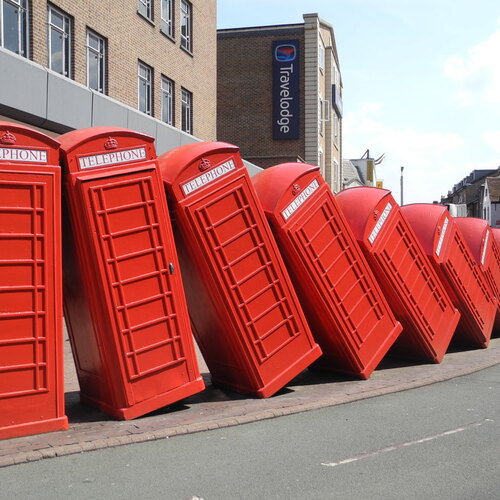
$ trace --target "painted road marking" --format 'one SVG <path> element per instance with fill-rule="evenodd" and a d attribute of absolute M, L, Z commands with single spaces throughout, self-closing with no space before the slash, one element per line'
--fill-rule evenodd
<path fill-rule="evenodd" d="M 490 419 L 484 419 L 484 420 L 461 427 L 430 436 L 425 437 L 420 439 L 396 444 L 376 450 L 369 451 L 352 457 L 341 460 L 337 462 L 323 463 L 321 465 L 329 467 L 333 467 L 350 463 L 374 456 L 401 449 L 407 447 L 420 444 L 455 434 L 481 426 L 494 421 Z"/>

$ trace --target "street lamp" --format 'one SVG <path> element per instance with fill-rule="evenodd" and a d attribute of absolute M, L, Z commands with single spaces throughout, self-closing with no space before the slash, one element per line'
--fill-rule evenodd
<path fill-rule="evenodd" d="M 401 166 L 400 169 L 401 169 L 400 184 L 400 206 L 403 206 L 403 176 L 404 166 Z"/>

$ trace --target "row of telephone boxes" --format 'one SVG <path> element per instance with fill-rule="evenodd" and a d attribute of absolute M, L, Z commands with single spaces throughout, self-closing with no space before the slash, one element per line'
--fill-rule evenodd
<path fill-rule="evenodd" d="M 250 178 L 235 146 L 220 142 L 187 144 L 157 158 L 153 138 L 127 129 L 101 127 L 69 132 L 56 140 L 24 126 L 0 121 L 0 439 L 67 428 L 63 384 L 63 309 L 80 386 L 81 400 L 119 419 L 135 418 L 203 390 L 192 337 L 196 339 L 214 383 L 257 397 L 270 397 L 307 367 L 343 372 L 367 379 L 390 349 L 391 355 L 439 363 L 452 340 L 470 347 L 487 347 L 495 322 L 499 323 L 500 235 L 480 219 L 450 217 L 444 206 L 427 204 L 398 206 L 388 190 L 358 187 L 333 195 L 315 166 L 297 163 L 280 164 Z"/>

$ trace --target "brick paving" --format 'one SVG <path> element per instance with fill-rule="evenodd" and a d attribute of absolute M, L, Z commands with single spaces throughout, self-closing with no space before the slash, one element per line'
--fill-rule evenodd
<path fill-rule="evenodd" d="M 131 421 L 116 421 L 99 411 L 79 404 L 78 385 L 68 341 L 65 341 L 65 368 L 66 410 L 70 424 L 69 430 L 10 439 L 0 441 L 0 467 L 132 443 L 166 438 L 178 435 L 237 425 L 345 403 L 431 384 L 474 372 L 500 363 L 500 338 L 494 338 L 486 350 L 456 350 L 447 354 L 441 364 L 421 364 L 385 359 L 368 380 L 358 380 L 330 373 L 305 370 L 276 395 L 267 399 L 256 399 L 212 386 L 209 373 L 199 353 L 200 369 L 207 385 L 204 391 L 172 405 Z"/>

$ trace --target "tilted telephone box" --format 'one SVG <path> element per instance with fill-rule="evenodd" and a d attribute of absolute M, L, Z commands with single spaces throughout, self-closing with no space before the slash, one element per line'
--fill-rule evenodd
<path fill-rule="evenodd" d="M 100 409 L 118 419 L 132 419 L 177 401 L 203 389 L 204 383 L 199 374 L 179 266 L 152 137 L 125 129 L 104 127 L 98 127 L 66 133 L 60 137 L 68 219 L 65 224 L 64 308 L 81 391 L 81 400 Z"/>
<path fill-rule="evenodd" d="M 302 163 L 285 163 L 266 169 L 254 176 L 252 180 L 302 303 L 309 324 L 314 337 L 323 351 L 323 356 L 313 365 L 320 368 L 348 373 L 361 378 L 368 378 L 401 332 L 402 327 L 396 320 L 375 279 L 362 252 L 331 191 L 321 175 L 318 167 Z"/>
<path fill-rule="evenodd" d="M 181 263 L 195 335 L 214 382 L 259 397 L 270 397 L 321 355 L 321 351 L 312 336 L 295 292 L 237 147 L 225 143 L 211 142 L 182 146 L 160 156 L 159 163 L 180 248 Z"/>
<path fill-rule="evenodd" d="M 445 206 L 436 204 L 411 204 L 403 206 L 401 210 L 409 222 L 431 263 L 461 315 L 454 339 L 462 344 L 486 348 L 489 343 L 497 309 L 497 300 L 489 287 L 484 275 L 479 268 L 459 228 Z"/>
<path fill-rule="evenodd" d="M 435 272 L 415 234 L 400 208 L 388 190 L 372 187 L 358 187 L 345 190 L 335 196 L 372 268 L 396 317 L 403 326 L 403 331 L 394 345 L 394 351 L 401 355 L 437 363 L 443 359 L 460 317 L 445 289 Z"/>
<path fill-rule="evenodd" d="M 485 276 L 493 294 L 497 298 L 498 302 L 497 312 L 495 320 L 494 330 L 498 331 L 500 328 L 500 251 L 493 235 L 493 231 L 489 226 L 487 220 L 470 217 L 458 217 L 454 219 L 465 239 L 473 255 L 478 266 Z"/>

